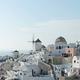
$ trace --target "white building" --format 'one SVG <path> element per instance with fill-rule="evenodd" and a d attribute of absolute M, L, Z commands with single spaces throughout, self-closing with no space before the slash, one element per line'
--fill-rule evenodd
<path fill-rule="evenodd" d="M 35 48 L 35 51 L 41 51 L 42 43 L 39 38 L 34 42 L 35 44 L 34 43 Z"/>
<path fill-rule="evenodd" d="M 70 48 L 76 48 L 76 43 L 69 43 L 67 47 Z"/>
<path fill-rule="evenodd" d="M 52 52 L 51 52 L 51 56 L 61 56 L 65 52 L 65 49 L 67 47 L 67 42 L 64 37 L 61 36 L 61 37 L 59 37 L 56 39 L 55 44 L 53 49 L 53 51 L 52 48 L 51 49 Z M 49 46 L 50 47 L 50 46 Z M 52 46 L 51 47 L 52 47 Z"/>
<path fill-rule="evenodd" d="M 19 58 L 19 51 L 15 50 L 14 52 L 13 50 L 13 58 L 15 59 Z"/>
<path fill-rule="evenodd" d="M 54 46 L 55 45 L 51 44 L 47 46 L 47 49 L 49 52 L 53 52 L 54 50 Z"/>
<path fill-rule="evenodd" d="M 72 67 L 75 68 L 80 68 L 80 56 L 74 56 L 72 62 Z"/>
<path fill-rule="evenodd" d="M 63 55 L 66 54 L 66 51 L 68 51 L 67 54 L 69 53 L 69 54 L 76 54 L 76 51 L 74 51 L 76 49 L 76 43 L 70 43 L 70 44 L 67 44 L 67 42 L 66 39 L 63 37 L 62 36 L 59 37 L 55 41 L 54 47 L 52 45 L 49 46 L 49 50 L 48 51 L 51 49 L 51 51 L 49 55 L 51 55 L 51 56 L 62 56 Z M 52 49 L 53 49 L 53 50 Z M 74 52 L 73 51 L 74 51 Z M 73 56 L 73 55 L 72 55 Z"/>
<path fill-rule="evenodd" d="M 26 80 L 28 76 L 29 77 L 37 76 L 40 72 L 38 65 L 32 65 L 34 64 L 29 65 L 23 62 L 19 62 L 20 65 L 14 66 L 13 68 L 13 72 L 14 76 L 21 80 Z"/>
<path fill-rule="evenodd" d="M 54 71 L 56 75 L 56 78 L 58 78 L 64 75 L 65 76 L 69 76 L 71 72 L 72 68 L 72 64 L 70 63 L 68 64 L 57 65 L 53 65 Z M 64 71 L 64 74 L 62 74 L 62 71 Z"/>
<path fill-rule="evenodd" d="M 66 47 L 67 46 L 67 42 L 64 37 L 61 36 L 57 38 L 55 42 L 55 49 L 62 49 Z"/>

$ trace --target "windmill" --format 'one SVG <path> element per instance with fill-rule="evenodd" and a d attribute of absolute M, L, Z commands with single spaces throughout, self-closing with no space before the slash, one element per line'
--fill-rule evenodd
<path fill-rule="evenodd" d="M 34 52 L 35 48 L 35 43 L 34 36 L 33 34 L 32 41 L 27 41 L 31 43 L 32 43 L 32 48 Z"/>

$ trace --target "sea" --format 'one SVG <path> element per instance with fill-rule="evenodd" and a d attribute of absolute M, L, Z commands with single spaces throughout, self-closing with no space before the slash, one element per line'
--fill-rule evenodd
<path fill-rule="evenodd" d="M 6 50 L 8 51 L 4 50 L 1 50 L 0 52 L 0 56 L 6 56 L 7 55 L 12 56 L 13 54 L 13 50 Z M 19 53 L 29 54 L 29 50 L 19 50 Z"/>
<path fill-rule="evenodd" d="M 3 56 L 10 55 L 8 56 L 12 55 L 12 51 L 0 51 L 0 56 Z"/>

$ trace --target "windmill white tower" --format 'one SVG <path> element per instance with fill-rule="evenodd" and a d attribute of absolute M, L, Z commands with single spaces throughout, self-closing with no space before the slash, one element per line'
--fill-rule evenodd
<path fill-rule="evenodd" d="M 34 45 L 35 47 L 35 51 L 41 51 L 42 45 L 42 43 L 38 37 L 37 40 L 36 40 Z"/>
<path fill-rule="evenodd" d="M 32 41 L 27 41 L 32 43 L 32 46 L 33 52 L 36 51 L 40 51 L 42 46 L 42 43 L 38 37 L 35 41 L 34 36 L 33 34 Z"/>

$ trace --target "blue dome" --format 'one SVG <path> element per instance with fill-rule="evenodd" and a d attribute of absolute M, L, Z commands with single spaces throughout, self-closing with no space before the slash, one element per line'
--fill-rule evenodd
<path fill-rule="evenodd" d="M 61 43 L 66 43 L 67 45 L 67 42 L 64 37 L 61 36 L 57 38 L 55 42 L 56 43 L 63 42 Z"/>

